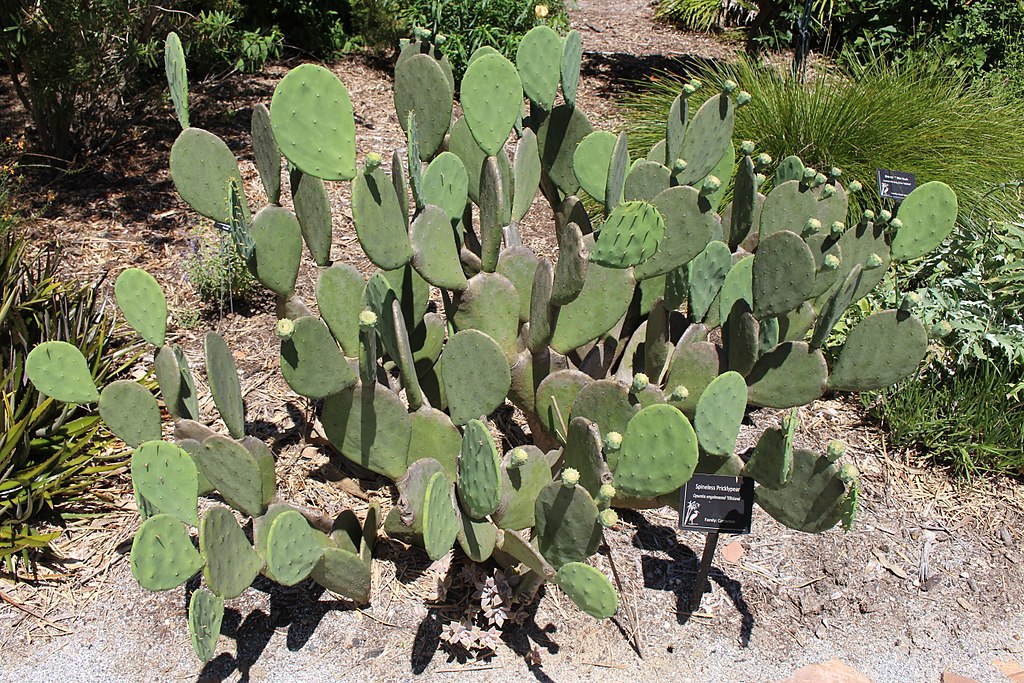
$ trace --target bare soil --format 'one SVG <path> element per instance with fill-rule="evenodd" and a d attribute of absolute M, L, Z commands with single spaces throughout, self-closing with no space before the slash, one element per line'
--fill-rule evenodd
<path fill-rule="evenodd" d="M 699 613 L 686 611 L 705 537 L 677 531 L 672 510 L 625 513 L 595 563 L 621 580 L 622 610 L 610 621 L 593 621 L 552 588 L 525 613 L 525 624 L 507 627 L 495 655 L 479 661 L 452 657 L 440 644 L 441 628 L 470 597 L 457 578 L 460 560 L 430 563 L 423 553 L 383 539 L 377 550 L 371 607 L 359 609 L 308 582 L 289 589 L 262 581 L 229 604 L 217 658 L 203 667 L 191 655 L 185 618 L 187 590 L 148 593 L 134 583 L 126 558 L 137 523 L 126 482 L 108 496 L 116 510 L 106 517 L 71 526 L 57 546 L 63 559 L 16 583 L 0 578 L 0 668 L 9 680 L 41 681 L 156 680 L 236 681 L 445 680 L 454 672 L 482 682 L 533 677 L 541 681 L 601 680 L 762 681 L 787 679 L 799 667 L 838 658 L 877 682 L 936 681 L 947 671 L 982 681 L 1008 681 L 1009 662 L 1024 660 L 1022 605 L 1024 501 L 1019 482 L 997 478 L 967 484 L 917 464 L 912 454 L 888 452 L 882 434 L 856 401 L 828 399 L 800 409 L 799 445 L 821 449 L 833 438 L 843 439 L 863 476 L 864 494 L 855 529 L 811 536 L 788 531 L 758 510 L 751 535 L 723 539 Z M 207 329 L 217 329 L 234 349 L 248 408 L 249 430 L 276 449 L 281 497 L 334 513 L 348 506 L 362 515 L 371 500 L 391 505 L 392 491 L 379 480 L 356 480 L 332 451 L 308 443 L 310 407 L 280 380 L 270 303 L 207 308 L 196 326 L 188 328 L 196 300 L 182 266 L 197 228 L 207 230 L 175 195 L 166 160 L 177 129 L 167 102 L 136 106 L 127 134 L 84 171 L 33 188 L 38 214 L 30 229 L 39 240 L 60 240 L 69 252 L 68 269 L 81 279 L 109 287 L 118 272 L 129 265 L 147 267 L 167 289 L 172 309 L 171 340 L 184 346 L 202 384 L 201 338 Z M 614 94 L 657 69 L 681 69 L 692 60 L 728 58 L 729 50 L 713 40 L 655 24 L 648 0 L 580 0 L 572 15 L 586 49 L 581 105 L 601 127 L 619 127 Z M 279 63 L 262 74 L 193 85 L 193 122 L 222 136 L 240 159 L 246 191 L 254 208 L 264 203 L 247 136 L 253 104 L 269 101 L 274 85 L 291 65 Z M 359 153 L 393 150 L 405 144 L 391 104 L 390 62 L 382 58 L 354 56 L 332 65 L 350 90 L 357 117 Z M 334 258 L 372 272 L 355 242 L 347 186 L 331 188 L 335 220 Z M 539 204 L 525 230 L 526 241 L 549 254 L 553 245 Z M 749 446 L 761 429 L 780 420 L 777 411 L 753 412 L 740 440 Z M 300 277 L 300 290 L 309 301 L 316 271 L 309 265 Z M 202 410 L 213 413 L 206 388 Z"/>

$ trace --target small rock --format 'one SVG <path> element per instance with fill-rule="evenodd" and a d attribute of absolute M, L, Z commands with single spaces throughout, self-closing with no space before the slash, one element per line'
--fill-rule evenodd
<path fill-rule="evenodd" d="M 1000 540 L 1008 547 L 1013 547 L 1013 539 L 1011 533 L 1006 526 L 1000 528 L 999 532 L 998 532 Z"/>
<path fill-rule="evenodd" d="M 947 671 L 942 674 L 941 683 L 978 683 L 973 679 L 969 678 Z"/>
<path fill-rule="evenodd" d="M 872 683 L 869 678 L 842 662 L 834 659 L 822 664 L 813 665 L 802 668 L 795 672 L 793 676 L 776 683 Z"/>
<path fill-rule="evenodd" d="M 745 550 L 741 542 L 736 541 L 728 544 L 722 548 L 721 555 L 726 561 L 735 564 L 737 564 L 744 554 Z"/>

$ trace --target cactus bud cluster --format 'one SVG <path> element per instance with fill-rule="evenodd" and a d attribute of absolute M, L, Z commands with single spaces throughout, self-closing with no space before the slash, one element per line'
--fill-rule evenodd
<path fill-rule="evenodd" d="M 567 468 L 563 470 L 561 478 L 562 485 L 569 488 L 574 487 L 579 483 L 580 477 L 580 472 L 573 468 Z"/>
<path fill-rule="evenodd" d="M 738 107 L 743 107 L 748 105 L 752 100 L 752 96 L 748 91 L 742 90 L 737 94 L 736 101 Z"/>
<path fill-rule="evenodd" d="M 753 154 L 755 149 L 755 142 L 748 140 L 744 140 L 746 141 L 741 142 L 740 149 L 741 153 L 748 156 Z"/>

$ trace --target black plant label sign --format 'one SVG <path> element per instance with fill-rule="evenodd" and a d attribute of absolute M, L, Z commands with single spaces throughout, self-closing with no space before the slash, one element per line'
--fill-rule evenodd
<path fill-rule="evenodd" d="M 695 474 L 682 488 L 679 525 L 682 530 L 721 533 L 744 534 L 750 533 L 754 499 L 754 479 L 747 477 L 736 477 L 706 474 Z"/>
<path fill-rule="evenodd" d="M 893 199 L 897 203 L 901 202 L 917 187 L 916 178 L 914 174 L 886 169 L 877 169 L 877 179 L 880 197 Z"/>

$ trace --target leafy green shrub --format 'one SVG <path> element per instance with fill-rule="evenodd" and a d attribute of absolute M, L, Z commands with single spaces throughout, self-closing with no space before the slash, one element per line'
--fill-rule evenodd
<path fill-rule="evenodd" d="M 246 302 L 257 293 L 258 288 L 244 261 L 229 239 L 219 232 L 214 236 L 206 229 L 198 229 L 189 241 L 191 252 L 184 262 L 184 268 L 188 279 L 202 302 L 209 306 L 215 306 L 222 311 L 226 308 L 233 308 L 234 304 Z"/>

